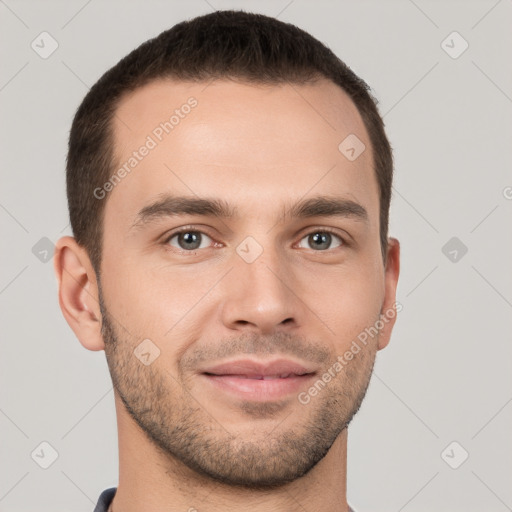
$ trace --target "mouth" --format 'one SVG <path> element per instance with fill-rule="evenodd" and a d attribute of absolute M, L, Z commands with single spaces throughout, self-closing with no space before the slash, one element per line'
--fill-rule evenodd
<path fill-rule="evenodd" d="M 297 394 L 304 385 L 317 374 L 317 370 L 307 365 L 289 360 L 281 359 L 268 362 L 245 359 L 224 363 L 204 369 L 201 374 L 216 390 L 235 397 L 258 402 L 273 401 L 285 398 L 293 393 Z"/>
<path fill-rule="evenodd" d="M 282 375 L 256 375 L 234 374 L 216 374 L 205 372 L 205 375 L 215 377 L 231 377 L 244 379 L 267 380 L 283 379 L 293 377 L 300 377 L 305 375 L 300 373 L 300 375 L 291 373 Z"/>

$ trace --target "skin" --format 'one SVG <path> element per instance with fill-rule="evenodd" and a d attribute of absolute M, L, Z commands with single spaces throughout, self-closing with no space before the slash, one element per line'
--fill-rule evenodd
<path fill-rule="evenodd" d="M 331 381 L 307 404 L 300 403 L 296 392 L 261 404 L 220 391 L 199 373 L 202 367 L 244 355 L 261 361 L 281 356 L 312 365 L 319 376 L 350 348 L 352 341 L 395 305 L 399 265 L 399 242 L 391 237 L 384 265 L 379 240 L 379 200 L 369 138 L 355 106 L 341 89 L 326 79 L 307 85 L 255 85 L 222 80 L 208 84 L 156 80 L 125 97 L 119 105 L 114 127 L 117 164 L 122 165 L 154 129 L 192 96 L 199 104 L 107 195 L 100 284 L 86 252 L 72 237 L 62 237 L 56 246 L 55 269 L 59 285 L 59 300 L 64 316 L 85 349 L 105 351 L 114 385 L 119 439 L 119 484 L 112 508 L 119 512 L 159 510 L 225 510 L 277 511 L 304 510 L 346 511 L 347 426 L 364 398 L 377 352 L 388 344 L 395 319 L 391 317 Z M 164 193 L 223 200 L 238 209 L 238 216 L 226 219 L 210 215 L 172 215 L 133 229 L 138 211 Z M 367 211 L 367 219 L 333 216 L 294 218 L 287 213 L 295 202 L 317 196 L 337 197 L 358 203 Z M 337 147 L 350 134 L 356 134 L 367 148 L 355 161 L 349 161 Z M 179 236 L 167 240 L 180 226 L 206 234 L 199 249 L 190 251 Z M 132 353 L 147 338 L 161 351 L 158 357 L 146 366 Z M 249 235 L 258 243 L 248 250 L 263 252 L 250 264 L 236 250 Z M 331 243 L 318 250 L 308 235 L 333 229 Z M 307 391 L 316 379 L 305 384 L 299 391 Z"/>

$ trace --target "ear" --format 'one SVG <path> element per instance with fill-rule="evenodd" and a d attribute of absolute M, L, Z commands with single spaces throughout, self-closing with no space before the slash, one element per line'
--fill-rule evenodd
<path fill-rule="evenodd" d="M 392 330 L 396 320 L 396 316 L 402 308 L 401 304 L 396 304 L 396 291 L 400 269 L 400 245 L 398 240 L 394 238 L 388 238 L 388 245 L 385 272 L 385 294 L 381 312 L 381 319 L 383 326 L 379 333 L 378 351 L 384 348 L 389 344 Z"/>
<path fill-rule="evenodd" d="M 63 315 L 71 328 L 83 346 L 89 350 L 96 351 L 104 349 L 104 342 L 101 333 L 101 314 L 99 304 L 98 286 L 95 273 L 86 250 L 75 241 L 74 237 L 66 236 L 59 239 L 56 245 L 54 259 L 54 268 L 58 283 L 58 290 L 59 302 Z"/>

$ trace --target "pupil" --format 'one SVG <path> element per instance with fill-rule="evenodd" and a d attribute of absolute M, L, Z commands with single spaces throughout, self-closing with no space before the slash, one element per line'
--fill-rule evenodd
<path fill-rule="evenodd" d="M 310 235 L 310 241 L 315 248 L 319 248 L 324 249 L 328 248 L 330 245 L 331 239 L 331 235 L 328 233 L 316 233 L 312 235 Z"/>
<path fill-rule="evenodd" d="M 182 247 L 184 245 L 186 246 L 182 248 L 189 249 L 197 249 L 200 245 L 200 237 L 198 233 L 192 232 L 181 233 L 181 237 L 183 241 Z"/>

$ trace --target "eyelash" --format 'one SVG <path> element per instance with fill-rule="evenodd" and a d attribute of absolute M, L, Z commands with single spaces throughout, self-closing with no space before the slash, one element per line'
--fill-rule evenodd
<path fill-rule="evenodd" d="M 203 250 L 205 249 L 185 250 L 180 250 L 169 245 L 169 242 L 172 238 L 181 233 L 194 232 L 206 235 L 215 243 L 214 237 L 206 232 L 191 226 L 186 226 L 175 231 L 165 237 L 162 243 L 166 249 L 179 254 L 195 255 L 199 251 Z M 330 228 L 316 228 L 307 232 L 300 238 L 299 242 L 309 235 L 316 233 L 328 233 L 337 237 L 341 240 L 341 246 L 331 249 L 327 249 L 323 251 L 313 251 L 318 253 L 327 252 L 337 249 L 350 246 L 349 242 L 336 231 Z"/>

